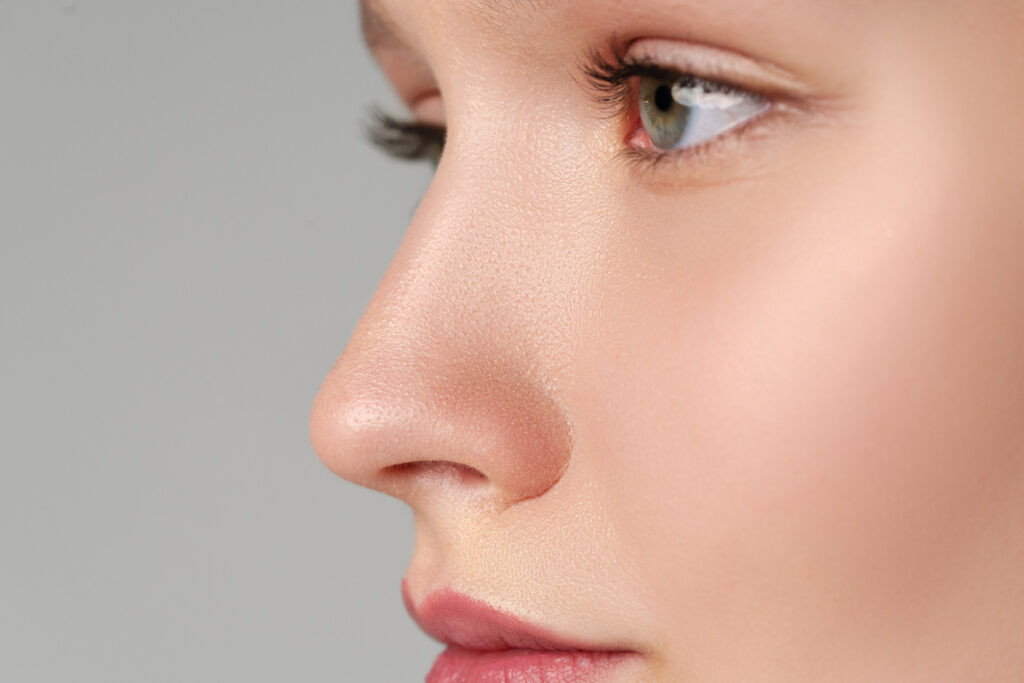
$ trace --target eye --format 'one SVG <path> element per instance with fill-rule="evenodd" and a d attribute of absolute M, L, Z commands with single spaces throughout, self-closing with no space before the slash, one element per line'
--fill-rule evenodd
<path fill-rule="evenodd" d="M 761 96 L 741 90 L 729 85 L 706 80 L 689 75 L 674 77 L 644 75 L 639 77 L 638 106 L 642 135 L 639 129 L 632 139 L 640 146 L 651 146 L 664 151 L 694 147 L 754 118 L 769 108 L 770 102 Z"/>
<path fill-rule="evenodd" d="M 445 143 L 446 131 L 444 127 L 440 126 L 398 120 L 379 111 L 374 111 L 367 131 L 370 141 L 389 155 L 402 160 L 416 161 L 427 160 L 436 168 L 440 160 Z"/>

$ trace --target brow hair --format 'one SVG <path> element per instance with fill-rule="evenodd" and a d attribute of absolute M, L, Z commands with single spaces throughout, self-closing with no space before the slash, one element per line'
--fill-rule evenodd
<path fill-rule="evenodd" d="M 405 44 L 400 28 L 386 9 L 378 0 L 359 0 L 359 10 L 362 34 L 365 42 L 371 49 L 384 45 Z"/>
<path fill-rule="evenodd" d="M 543 12 L 551 7 L 553 0 L 464 0 L 467 12 L 474 14 L 487 28 L 495 37 L 508 36 L 508 25 L 521 21 L 524 16 Z"/>

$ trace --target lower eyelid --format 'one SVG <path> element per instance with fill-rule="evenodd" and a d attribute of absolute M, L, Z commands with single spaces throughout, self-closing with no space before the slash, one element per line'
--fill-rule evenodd
<path fill-rule="evenodd" d="M 750 120 L 716 137 L 689 148 L 665 151 L 624 146 L 615 158 L 631 172 L 639 174 L 648 188 L 677 192 L 685 188 L 727 184 L 742 179 L 752 179 L 764 172 L 774 157 L 769 155 L 765 143 L 780 136 L 789 127 L 802 125 L 801 112 L 774 101 L 766 110 Z"/>

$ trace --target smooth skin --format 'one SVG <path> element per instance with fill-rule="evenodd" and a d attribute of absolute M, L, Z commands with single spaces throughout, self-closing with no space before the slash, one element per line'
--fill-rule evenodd
<path fill-rule="evenodd" d="M 852 2 L 833 0 L 375 0 L 363 8 L 368 44 L 416 119 L 448 126 L 442 160 L 390 269 L 315 401 L 310 427 L 316 453 L 339 476 L 403 499 L 414 511 L 418 539 L 406 580 L 413 602 L 447 586 L 556 631 L 643 655 L 624 681 L 1024 681 L 1024 180 L 1024 3 L 1014 0 Z M 721 64 L 713 76 L 772 96 L 771 122 L 721 135 L 700 154 L 648 163 L 624 158 L 629 122 L 598 107 L 579 70 L 589 52 L 640 45 L 670 63 Z"/>

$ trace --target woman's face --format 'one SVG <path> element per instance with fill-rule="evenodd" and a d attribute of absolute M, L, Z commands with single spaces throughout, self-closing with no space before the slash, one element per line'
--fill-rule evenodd
<path fill-rule="evenodd" d="M 373 0 L 362 7 L 368 44 L 418 122 L 447 127 L 444 153 L 397 256 L 313 406 L 312 441 L 322 461 L 344 478 L 401 498 L 414 509 L 418 541 L 406 578 L 407 601 L 428 630 L 457 645 L 436 676 L 483 666 L 480 650 L 498 650 L 499 618 L 474 616 L 480 603 L 546 631 L 539 648 L 619 651 L 600 680 L 1017 680 L 1024 668 L 1024 171 L 1023 3 L 1014 1 L 666 0 Z M 567 675 L 539 654 L 529 671 Z M 528 671 L 507 652 L 499 665 L 510 675 Z"/>

